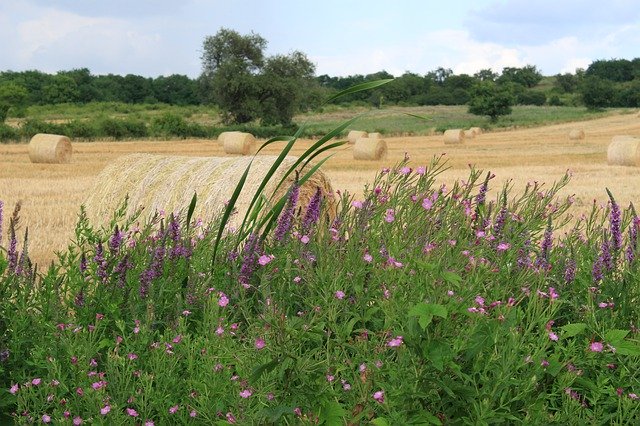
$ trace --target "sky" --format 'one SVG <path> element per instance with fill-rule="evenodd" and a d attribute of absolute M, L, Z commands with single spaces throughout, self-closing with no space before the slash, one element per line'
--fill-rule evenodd
<path fill-rule="evenodd" d="M 137 0 L 0 0 L 0 71 L 38 70 L 49 73 L 87 67 L 94 75 L 114 74 L 153 77 L 180 74 L 195 78 L 201 73 L 202 46 L 206 37 L 215 35 L 221 28 L 231 29 L 245 35 L 255 32 L 268 41 L 266 55 L 285 54 L 301 50 L 316 66 L 316 75 L 344 76 L 385 71 L 397 76 L 410 72 L 422 75 L 439 67 L 450 68 L 456 74 L 472 74 L 488 67 L 498 72 L 504 68 L 534 65 L 545 75 L 572 72 L 598 59 L 632 59 L 640 56 L 640 5 L 638 0 L 431 0 Z"/>

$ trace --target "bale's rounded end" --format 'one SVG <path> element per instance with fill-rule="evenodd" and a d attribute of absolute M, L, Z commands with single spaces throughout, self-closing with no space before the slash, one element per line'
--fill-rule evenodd
<path fill-rule="evenodd" d="M 586 135 L 585 136 L 585 132 L 581 129 L 574 129 L 569 132 L 569 136 L 568 134 L 570 140 L 584 140 Z"/>
<path fill-rule="evenodd" d="M 385 139 L 360 138 L 354 143 L 353 154 L 353 158 L 356 160 L 381 160 L 386 158 L 387 154 L 387 145 Z"/>
<path fill-rule="evenodd" d="M 465 140 L 465 132 L 461 129 L 449 129 L 444 132 L 444 144 L 463 144 Z"/>
<path fill-rule="evenodd" d="M 607 165 L 616 165 L 636 167 L 640 167 L 640 139 L 631 136 L 625 135 L 623 136 L 617 136 L 613 137 L 611 142 L 608 147 L 607 152 Z"/>
<path fill-rule="evenodd" d="M 367 138 L 368 136 L 367 132 L 363 131 L 351 130 L 348 134 L 347 138 L 349 144 L 355 144 L 358 139 L 361 138 Z"/>
<path fill-rule="evenodd" d="M 67 136 L 41 133 L 33 136 L 29 143 L 29 158 L 32 163 L 65 164 L 71 162 L 72 152 L 72 145 L 70 140 Z"/>
<path fill-rule="evenodd" d="M 222 139 L 222 143 L 225 154 L 246 155 L 254 154 L 255 149 L 255 138 L 251 133 L 237 132 L 224 132 L 220 135 L 219 140 Z"/>

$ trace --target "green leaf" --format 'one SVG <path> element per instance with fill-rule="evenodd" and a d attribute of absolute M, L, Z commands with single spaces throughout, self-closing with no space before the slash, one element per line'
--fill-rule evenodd
<path fill-rule="evenodd" d="M 441 273 L 441 277 L 447 282 L 451 284 L 456 285 L 460 284 L 462 281 L 462 277 L 457 274 L 453 272 L 448 271 L 444 271 Z"/>
<path fill-rule="evenodd" d="M 559 360 L 559 355 L 555 354 L 548 358 L 549 366 L 547 366 L 546 370 L 551 376 L 556 377 L 563 367 L 563 365 Z"/>
<path fill-rule="evenodd" d="M 358 92 L 375 88 L 384 85 L 394 80 L 392 79 L 384 79 L 358 84 L 341 91 L 328 99 L 326 102 L 330 102 L 343 96 Z"/>
<path fill-rule="evenodd" d="M 567 338 L 575 336 L 583 332 L 586 328 L 587 327 L 585 323 L 577 323 L 573 324 L 568 324 L 564 326 L 561 327 L 562 332 L 563 330 L 562 336 L 563 338 Z"/>
<path fill-rule="evenodd" d="M 611 345 L 615 348 L 617 354 L 621 355 L 634 356 L 640 356 L 640 345 L 637 344 L 630 341 L 621 341 Z"/>
<path fill-rule="evenodd" d="M 379 417 L 375 419 L 373 419 L 370 423 L 371 425 L 378 426 L 388 426 L 390 425 L 388 421 L 385 418 Z"/>
<path fill-rule="evenodd" d="M 408 314 L 409 316 L 418 317 L 418 321 L 423 330 L 432 322 L 433 316 L 437 316 L 442 318 L 446 318 L 448 314 L 447 309 L 443 305 L 435 304 L 419 303 L 409 310 Z"/>
<path fill-rule="evenodd" d="M 281 362 L 278 358 L 274 358 L 274 359 L 267 363 L 263 364 L 259 366 L 254 369 L 251 375 L 251 382 L 256 382 L 262 375 L 271 371 Z"/>
<path fill-rule="evenodd" d="M 336 401 L 329 401 L 323 405 L 320 412 L 320 420 L 321 424 L 325 424 L 329 426 L 342 426 L 344 423 L 343 418 L 347 413 L 340 403 Z"/>
<path fill-rule="evenodd" d="M 622 341 L 626 337 L 629 332 L 628 330 L 613 329 L 605 333 L 605 341 L 606 341 L 612 344 L 615 343 Z"/>
<path fill-rule="evenodd" d="M 187 214 L 186 221 L 186 225 L 187 229 L 189 229 L 191 221 L 197 202 L 197 195 L 194 191 L 194 194 L 190 203 Z"/>

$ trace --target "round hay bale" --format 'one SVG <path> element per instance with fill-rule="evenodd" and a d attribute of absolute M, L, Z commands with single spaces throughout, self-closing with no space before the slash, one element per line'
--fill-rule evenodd
<path fill-rule="evenodd" d="M 351 130 L 348 134 L 347 138 L 349 144 L 355 144 L 358 139 L 361 138 L 367 138 L 368 135 L 367 132 L 354 130 Z"/>
<path fill-rule="evenodd" d="M 139 208 L 144 207 L 142 218 L 151 218 L 157 211 L 164 210 L 167 216 L 173 212 L 186 212 L 194 193 L 198 196 L 193 218 L 200 218 L 207 223 L 224 211 L 225 204 L 231 197 L 242 175 L 253 157 L 190 157 L 143 154 L 133 154 L 120 157 L 103 169 L 84 204 L 90 221 L 100 224 L 107 224 L 128 195 L 127 216 L 134 214 Z M 239 226 L 261 181 L 278 157 L 265 155 L 256 157 L 253 161 L 243 189 L 236 203 L 237 214 L 231 216 L 229 224 L 235 227 Z M 335 211 L 335 200 L 330 182 L 326 175 L 319 170 L 300 188 L 298 206 L 302 207 L 301 213 L 305 214 L 307 206 L 319 187 L 331 218 Z M 273 194 L 275 187 L 285 173 L 296 161 L 296 157 L 287 156 L 263 191 L 268 198 Z M 291 174 L 277 191 L 273 203 L 286 193 L 295 179 L 295 174 Z M 305 174 L 311 165 L 300 172 Z"/>
<path fill-rule="evenodd" d="M 232 135 L 236 134 L 240 134 L 243 132 L 237 131 L 228 131 L 220 133 L 220 134 L 217 139 L 218 142 L 221 147 L 225 146 L 224 145 L 224 141 L 229 137 Z"/>
<path fill-rule="evenodd" d="M 461 129 L 449 129 L 444 132 L 444 144 L 463 144 L 465 140 L 465 132 Z"/>
<path fill-rule="evenodd" d="M 475 132 L 474 133 L 476 136 L 482 134 L 483 132 L 482 128 L 480 127 L 472 127 L 468 130 Z"/>
<path fill-rule="evenodd" d="M 29 146 L 29 158 L 32 163 L 46 163 L 55 164 L 70 163 L 72 154 L 72 146 L 69 138 L 61 135 L 47 134 L 40 133 L 33 136 L 30 141 Z"/>
<path fill-rule="evenodd" d="M 223 137 L 223 146 L 225 154 L 250 155 L 255 151 L 255 140 L 254 136 L 248 133 L 240 132 L 228 132 L 228 134 Z"/>
<path fill-rule="evenodd" d="M 368 133 L 368 138 L 374 139 L 378 139 L 382 138 L 382 137 L 381 133 L 378 132 Z"/>
<path fill-rule="evenodd" d="M 613 137 L 611 142 L 608 147 L 607 154 L 607 161 L 608 165 L 620 165 L 625 166 L 640 167 L 640 139 L 632 136 L 624 135 L 626 136 L 617 136 Z"/>
<path fill-rule="evenodd" d="M 353 158 L 356 160 L 378 160 L 385 159 L 387 155 L 387 145 L 385 140 L 383 139 L 359 138 L 356 142 L 353 149 Z"/>
<path fill-rule="evenodd" d="M 464 131 L 464 138 L 467 139 L 474 139 L 476 135 L 476 134 L 473 130 L 469 129 Z"/>
<path fill-rule="evenodd" d="M 569 139 L 572 140 L 584 140 L 585 138 L 585 132 L 581 129 L 574 129 L 569 132 Z"/>

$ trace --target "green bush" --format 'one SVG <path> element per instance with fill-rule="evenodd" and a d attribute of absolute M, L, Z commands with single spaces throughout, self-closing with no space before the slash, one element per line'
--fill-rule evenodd
<path fill-rule="evenodd" d="M 61 124 L 52 123 L 46 122 L 42 120 L 36 119 L 28 119 L 24 122 L 23 122 L 20 128 L 20 132 L 25 140 L 30 140 L 35 134 L 42 133 L 47 133 L 52 134 L 65 135 L 65 125 Z"/>
<path fill-rule="evenodd" d="M 8 125 L 0 123 L 0 142 L 4 143 L 11 142 L 18 142 L 20 139 L 20 135 L 19 131 Z"/>
<path fill-rule="evenodd" d="M 98 135 L 98 130 L 96 125 L 94 121 L 82 120 L 73 120 L 65 125 L 65 133 L 69 138 L 75 139 L 94 140 Z"/>

